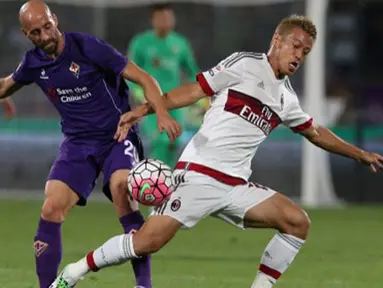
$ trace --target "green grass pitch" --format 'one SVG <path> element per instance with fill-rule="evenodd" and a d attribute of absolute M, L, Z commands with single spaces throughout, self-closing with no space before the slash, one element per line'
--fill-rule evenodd
<path fill-rule="evenodd" d="M 276 287 L 308 288 L 331 288 L 382 287 L 383 259 L 383 207 L 353 207 L 336 210 L 308 210 L 313 222 L 309 239 L 291 267 L 281 278 Z M 161 251 L 153 256 L 153 278 L 154 288 L 180 287 L 185 288 L 203 288 L 250 287 L 257 270 L 261 254 L 266 244 L 273 234 L 271 230 L 242 231 L 214 219 L 202 220 L 193 230 L 181 231 L 172 242 Z M 41 205 L 40 201 L 22 201 L 0 200 L 0 244 L 0 288 L 31 288 L 37 287 L 32 246 L 33 239 Z M 86 208 L 75 208 L 63 227 L 64 240 L 63 265 L 81 258 L 88 251 L 97 247 L 110 237 L 122 232 L 111 204 L 91 202 Z M 134 287 L 131 264 L 127 263 L 121 266 L 109 268 L 90 275 L 77 286 L 83 288 L 104 287 Z"/>

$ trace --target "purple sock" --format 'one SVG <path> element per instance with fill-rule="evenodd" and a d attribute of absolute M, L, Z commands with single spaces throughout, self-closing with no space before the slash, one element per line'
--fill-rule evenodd
<path fill-rule="evenodd" d="M 152 288 L 151 279 L 151 256 L 146 256 L 139 259 L 135 259 L 131 260 L 136 280 L 136 286 L 141 286 L 147 288 Z M 145 220 L 139 211 L 134 211 L 136 212 L 131 213 L 120 218 L 120 222 L 124 229 L 124 233 L 128 233 L 132 230 L 138 230 L 143 224 Z"/>
<path fill-rule="evenodd" d="M 40 288 L 48 288 L 53 281 L 55 280 L 61 259 L 62 255 L 61 230 L 61 223 L 56 223 L 50 222 L 40 218 L 40 219 L 36 235 L 34 239 L 34 243 L 33 247 L 35 252 L 36 267 L 36 271 L 39 279 L 40 284 Z"/>

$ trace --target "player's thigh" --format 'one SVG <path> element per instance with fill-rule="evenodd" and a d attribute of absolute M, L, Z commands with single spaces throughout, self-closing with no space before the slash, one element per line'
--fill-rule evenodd
<path fill-rule="evenodd" d="M 129 196 L 127 182 L 129 172 L 139 161 L 143 159 L 143 147 L 140 139 L 136 133 L 130 133 L 122 143 L 114 143 L 110 149 L 103 162 L 102 171 L 104 175 L 103 192 L 114 203 L 117 214 L 121 217 L 134 211 L 138 210 L 138 203 Z"/>
<path fill-rule="evenodd" d="M 254 207 L 258 206 L 266 202 L 270 199 L 277 194 L 274 190 L 268 188 L 257 184 L 252 183 L 248 183 L 243 185 L 239 185 L 232 188 L 229 194 L 229 204 L 221 210 L 214 214 L 213 216 L 221 219 L 235 226 L 242 228 L 248 227 L 247 225 L 248 215 L 247 213 Z M 268 227 L 267 223 L 263 223 L 262 222 L 255 224 L 259 227 Z"/>
<path fill-rule="evenodd" d="M 276 193 L 264 201 L 249 208 L 246 212 L 244 218 L 244 227 L 255 228 L 263 227 L 270 228 L 274 228 L 284 233 L 294 235 L 303 239 L 307 238 L 308 231 L 310 227 L 310 220 L 306 212 L 302 208 L 287 197 L 280 193 Z"/>
<path fill-rule="evenodd" d="M 109 198 L 112 192 L 113 193 L 124 190 L 122 186 L 127 187 L 127 178 L 123 179 L 127 175 L 128 171 L 132 169 L 139 161 L 143 159 L 143 151 L 142 144 L 140 139 L 136 133 L 130 133 L 124 141 L 120 143 L 114 142 L 110 147 L 108 152 L 102 162 L 103 163 L 101 169 L 104 176 L 104 180 L 103 184 L 104 192 Z M 125 189 L 125 193 L 127 193 L 127 189 Z"/>
<path fill-rule="evenodd" d="M 302 238 L 306 237 L 310 223 L 309 219 L 305 211 L 287 197 L 267 187 L 254 183 L 250 183 L 234 187 L 230 194 L 230 204 L 217 214 L 218 217 L 238 227 L 245 228 L 273 228 L 285 233 L 295 235 Z"/>
<path fill-rule="evenodd" d="M 194 226 L 202 219 L 223 208 L 228 204 L 227 197 L 229 190 L 228 186 L 217 181 L 207 176 L 191 171 L 185 172 L 181 170 L 176 170 L 174 173 L 174 179 L 177 181 L 175 190 L 172 194 L 169 200 L 162 205 L 157 207 L 156 208 L 151 215 L 165 215 L 175 219 L 182 224 L 184 228 L 190 228 Z"/>
<path fill-rule="evenodd" d="M 68 141 L 64 141 L 61 146 L 57 158 L 53 164 L 47 179 L 50 182 L 55 180 L 66 184 L 61 186 L 63 191 L 70 191 L 66 188 L 70 188 L 71 192 L 77 194 L 79 199 L 77 204 L 82 206 L 86 205 L 86 201 L 94 187 L 99 174 L 99 170 L 96 163 L 93 160 L 82 153 L 83 150 L 81 146 Z M 56 193 L 59 198 L 62 193 L 55 191 L 55 189 L 50 187 L 54 185 L 49 184 L 46 188 L 47 191 L 50 196 Z"/>

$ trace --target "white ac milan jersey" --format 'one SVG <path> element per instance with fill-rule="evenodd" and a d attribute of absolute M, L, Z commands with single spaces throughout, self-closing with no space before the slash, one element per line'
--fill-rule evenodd
<path fill-rule="evenodd" d="M 295 133 L 308 128 L 312 125 L 312 118 L 302 111 L 297 97 L 288 78 L 277 79 L 271 67 L 265 54 L 244 52 L 237 52 L 222 61 L 212 69 L 197 75 L 197 80 L 206 94 L 211 97 L 211 108 L 206 112 L 202 126 L 186 147 L 179 161 L 192 162 L 206 166 L 232 176 L 241 178 L 247 181 L 251 174 L 251 163 L 258 147 L 277 126 L 282 123 L 291 128 Z"/>

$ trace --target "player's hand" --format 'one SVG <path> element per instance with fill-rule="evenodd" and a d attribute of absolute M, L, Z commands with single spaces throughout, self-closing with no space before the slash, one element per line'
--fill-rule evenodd
<path fill-rule="evenodd" d="M 383 156 L 379 154 L 370 152 L 364 152 L 360 158 L 359 161 L 364 164 L 369 166 L 371 171 L 375 173 L 378 172 L 379 169 L 383 169 Z"/>
<path fill-rule="evenodd" d="M 9 120 L 11 120 L 16 113 L 16 108 L 12 100 L 10 99 L 4 99 L 2 103 L 4 111 L 4 119 Z"/>
<path fill-rule="evenodd" d="M 167 111 L 163 111 L 165 112 L 158 112 L 156 113 L 157 117 L 157 127 L 160 133 L 164 131 L 166 131 L 168 138 L 172 141 L 173 141 L 181 135 L 182 130 L 181 126 L 177 121 L 173 119 Z"/>
<path fill-rule="evenodd" d="M 119 142 L 121 142 L 125 140 L 129 131 L 132 126 L 139 122 L 142 117 L 143 117 L 140 112 L 136 109 L 133 110 L 128 112 L 121 115 L 117 130 L 113 138 Z"/>

